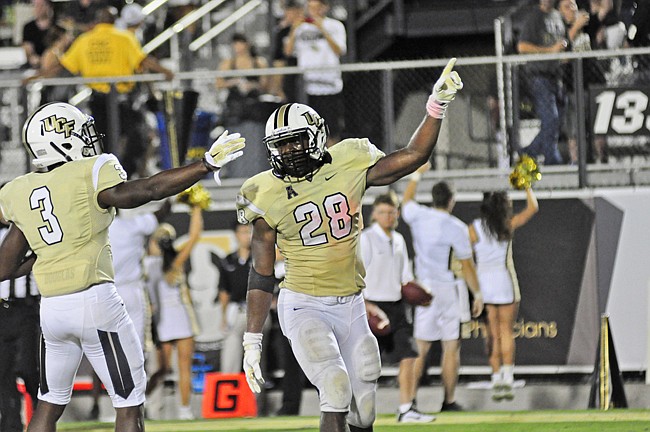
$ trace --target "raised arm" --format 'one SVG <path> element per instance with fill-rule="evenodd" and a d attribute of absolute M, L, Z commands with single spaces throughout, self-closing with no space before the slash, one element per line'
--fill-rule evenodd
<path fill-rule="evenodd" d="M 125 182 L 103 191 L 98 194 L 98 202 L 101 207 L 134 208 L 155 200 L 160 200 L 179 193 L 186 189 L 204 177 L 210 172 L 205 164 L 201 162 L 196 162 L 189 165 L 160 172 L 150 177 Z"/>
<path fill-rule="evenodd" d="M 331 49 L 336 56 L 341 57 L 345 52 L 346 48 L 345 43 L 345 39 L 340 42 L 335 39 L 333 35 L 324 27 L 324 17 L 314 17 L 313 23 L 319 30 L 325 39 Z M 342 34 L 344 38 L 345 38 L 345 30 L 342 24 Z"/>
<path fill-rule="evenodd" d="M 468 226 L 469 235 L 471 244 L 473 245 L 477 243 L 479 239 L 473 224 L 470 223 Z"/>
<path fill-rule="evenodd" d="M 259 91 L 262 93 L 270 93 L 271 87 L 271 77 L 268 75 L 261 75 L 259 78 Z M 268 68 L 269 66 L 267 60 L 263 57 L 256 57 L 255 60 L 258 68 Z"/>
<path fill-rule="evenodd" d="M 455 97 L 458 90 L 462 89 L 463 85 L 459 75 L 453 69 L 456 59 L 452 58 L 445 67 L 440 77 L 433 87 L 433 91 L 428 100 L 426 107 L 427 114 L 418 127 L 406 147 L 394 152 L 379 160 L 367 173 L 367 186 L 378 186 L 390 184 L 414 171 L 428 160 L 437 141 L 442 121 L 445 116 L 447 106 Z"/>
<path fill-rule="evenodd" d="M 410 201 L 415 199 L 417 189 L 417 185 L 423 174 L 429 170 L 432 165 L 428 162 L 427 162 L 410 175 L 408 184 L 404 191 L 402 201 L 402 205 Z"/>
<path fill-rule="evenodd" d="M 215 179 L 219 183 L 217 173 L 224 165 L 242 155 L 242 149 L 245 145 L 245 140 L 237 133 L 229 135 L 227 130 L 213 144 L 209 151 L 205 153 L 203 160 L 183 167 L 166 170 L 149 177 L 125 182 L 108 189 L 101 191 L 98 195 L 98 203 L 101 207 L 134 208 L 152 201 L 162 199 L 179 193 L 203 178 L 210 172 L 215 172 Z"/>
<path fill-rule="evenodd" d="M 538 212 L 539 208 L 538 202 L 532 188 L 527 188 L 526 191 L 527 199 L 527 203 L 525 209 L 513 216 L 511 223 L 512 229 L 514 230 L 524 225 Z"/>
<path fill-rule="evenodd" d="M 141 63 L 141 66 L 145 69 L 153 72 L 162 73 L 168 81 L 172 80 L 174 77 L 174 73 L 170 70 L 160 64 L 160 62 L 154 57 L 149 55 L 145 57 Z"/>
<path fill-rule="evenodd" d="M 215 83 L 216 89 L 225 89 L 231 86 L 236 85 L 238 79 L 231 77 L 227 79 L 222 77 L 217 77 Z M 234 60 L 230 59 L 225 59 L 220 62 L 218 70 L 221 71 L 233 70 L 232 63 Z"/>
<path fill-rule="evenodd" d="M 297 28 L 304 22 L 304 17 L 295 20 L 292 24 L 290 31 L 286 42 L 284 48 L 284 54 L 287 56 L 292 56 L 294 53 L 295 41 Z"/>
<path fill-rule="evenodd" d="M 203 217 L 201 208 L 198 206 L 193 206 L 191 210 L 190 223 L 188 236 L 188 240 L 175 258 L 172 266 L 177 269 L 182 267 L 189 258 L 192 250 L 200 238 L 203 228 Z"/>

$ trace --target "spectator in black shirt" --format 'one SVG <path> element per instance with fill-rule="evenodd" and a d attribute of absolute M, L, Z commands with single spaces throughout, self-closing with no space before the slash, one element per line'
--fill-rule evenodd
<path fill-rule="evenodd" d="M 562 87 L 561 64 L 558 60 L 547 60 L 527 63 L 525 67 L 525 76 L 527 81 L 529 93 L 532 99 L 536 115 L 541 121 L 540 131 L 529 146 L 521 151 L 533 157 L 544 156 L 545 165 L 561 164 L 563 161 L 558 149 L 561 121 L 566 102 L 566 96 Z M 568 42 L 566 38 L 566 27 L 559 12 L 553 8 L 553 0 L 539 0 L 539 7 L 532 10 L 523 28 L 517 48 L 520 54 L 558 53 L 567 50 Z"/>
<path fill-rule="evenodd" d="M 91 29 L 95 23 L 95 18 L 100 9 L 109 6 L 111 2 L 102 0 L 74 0 L 69 2 L 62 25 L 68 30 L 73 32 L 76 36 Z"/>
<path fill-rule="evenodd" d="M 637 0 L 631 22 L 628 29 L 627 38 L 627 45 L 634 47 L 645 47 L 650 46 L 650 0 Z"/>
<path fill-rule="evenodd" d="M 23 28 L 23 39 L 22 46 L 25 51 L 26 56 L 29 67 L 33 69 L 40 69 L 41 57 L 47 47 L 46 42 L 46 37 L 49 30 L 54 25 L 54 11 L 49 0 L 33 0 L 32 3 L 34 7 L 34 19 L 26 23 Z"/>
<path fill-rule="evenodd" d="M 275 34 L 273 49 L 272 63 L 274 67 L 288 67 L 297 65 L 297 61 L 296 56 L 285 54 L 285 46 L 293 25 L 304 20 L 304 7 L 298 0 L 286 0 L 283 5 L 284 17 L 280 22 Z M 297 75 L 279 75 L 273 76 L 270 84 L 271 88 L 271 93 L 279 97 L 284 101 L 298 101 L 297 86 Z"/>

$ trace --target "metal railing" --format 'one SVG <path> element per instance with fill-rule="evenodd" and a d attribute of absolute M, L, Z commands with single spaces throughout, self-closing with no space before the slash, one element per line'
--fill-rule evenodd
<path fill-rule="evenodd" d="M 573 65 L 573 86 L 571 115 L 578 117 L 570 134 L 576 138 L 579 158 L 576 165 L 543 166 L 544 179 L 538 187 L 552 189 L 650 184 L 650 165 L 647 160 L 650 150 L 649 95 L 646 67 L 650 66 L 650 48 L 549 55 L 517 55 L 459 58 L 456 67 L 466 85 L 449 109 L 432 160 L 436 173 L 458 181 L 466 191 L 484 185 L 487 179 L 497 187 L 507 188 L 507 175 L 518 150 L 524 150 L 539 128 L 539 122 L 532 111 L 521 78 L 521 66 L 534 62 L 553 60 Z M 406 145 L 423 116 L 426 98 L 447 59 L 346 64 L 340 67 L 344 77 L 345 125 L 343 136 L 367 137 L 385 151 L 389 152 Z M 27 171 L 28 164 L 20 149 L 20 131 L 26 114 L 37 106 L 40 88 L 65 85 L 79 87 L 99 79 L 55 78 L 25 87 L 16 79 L 0 80 L 0 97 L 3 113 L 0 130 L 3 141 L 0 181 Z M 301 75 L 305 71 L 296 67 L 279 68 L 229 71 L 208 70 L 177 73 L 176 79 L 187 83 L 199 93 L 197 113 L 214 113 L 214 122 L 209 127 L 232 126 L 224 123 L 227 111 L 223 90 L 214 87 L 215 78 Z M 112 83 L 124 81 L 149 82 L 155 93 L 177 90 L 172 83 L 162 81 L 161 75 L 140 75 L 100 80 Z M 592 161 L 594 126 L 599 134 L 606 137 L 609 148 L 608 163 Z M 259 110 L 269 111 L 280 102 L 267 98 L 260 101 Z M 588 76 L 595 70 L 600 71 L 604 81 L 590 85 Z M 210 145 L 205 140 L 188 143 L 189 148 Z M 637 69 L 615 67 L 633 62 Z M 304 92 L 298 92 L 300 101 L 306 102 Z M 566 154 L 566 145 L 563 139 L 560 149 Z M 249 146 L 262 146 L 261 142 L 254 141 Z M 596 119 L 606 125 L 595 124 Z"/>

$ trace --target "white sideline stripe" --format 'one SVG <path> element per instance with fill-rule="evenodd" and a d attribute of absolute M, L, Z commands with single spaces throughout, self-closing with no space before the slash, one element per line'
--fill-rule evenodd
<path fill-rule="evenodd" d="M 535 366 L 515 366 L 514 373 L 518 375 L 551 375 L 574 374 L 591 374 L 594 370 L 593 366 L 574 366 L 576 365 L 566 366 L 543 365 Z M 459 375 L 463 375 L 468 376 L 472 375 L 477 376 L 487 376 L 491 375 L 491 368 L 488 366 L 461 366 L 459 370 Z M 382 366 L 381 377 L 397 377 L 399 368 L 396 366 Z M 431 367 L 427 369 L 427 374 L 432 375 L 440 375 L 441 371 L 441 367 Z M 284 371 L 278 370 L 273 372 L 273 377 L 280 378 L 284 377 Z"/>

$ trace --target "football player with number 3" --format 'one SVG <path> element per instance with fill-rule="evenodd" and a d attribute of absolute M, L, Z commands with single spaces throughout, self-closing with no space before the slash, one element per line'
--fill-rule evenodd
<path fill-rule="evenodd" d="M 102 154 L 101 136 L 96 130 L 93 118 L 68 103 L 55 102 L 41 106 L 28 118 L 23 129 L 23 142 L 32 156 L 37 171 L 14 179 L 0 191 L 0 217 L 10 223 L 10 229 L 0 247 L 0 280 L 22 276 L 32 268 L 41 293 L 41 324 L 44 342 L 38 405 L 28 431 L 53 431 L 71 397 L 74 380 L 81 358 L 85 354 L 107 390 L 116 409 L 116 431 L 144 431 L 143 407 L 146 382 L 143 353 L 136 329 L 116 291 L 108 230 L 117 208 L 132 208 L 179 193 L 213 171 L 218 182 L 218 169 L 241 155 L 245 142 L 239 135 L 224 133 L 211 147 L 202 160 L 183 167 L 163 171 L 151 177 L 130 181 L 116 157 L 111 154 Z M 30 248 L 35 252 L 29 259 L 23 259 Z"/>
<path fill-rule="evenodd" d="M 386 155 L 366 139 L 346 139 L 328 149 L 326 121 L 309 106 L 294 103 L 281 106 L 268 119 L 264 141 L 272 169 L 248 179 L 243 185 L 237 199 L 239 222 L 253 224 L 252 258 L 253 264 L 250 272 L 247 301 L 247 331 L 244 336 L 244 369 L 250 388 L 258 394 L 264 381 L 260 367 L 263 325 L 273 299 L 275 248 L 276 242 L 285 260 L 286 274 L 278 300 L 278 315 L 283 332 L 290 342 L 296 358 L 310 381 L 318 388 L 321 408 L 320 430 L 329 432 L 350 431 L 372 431 L 375 415 L 376 382 L 380 375 L 381 365 L 377 343 L 368 326 L 362 291 L 364 287 L 364 269 L 357 252 L 361 203 L 367 187 L 390 184 L 412 172 L 428 160 L 435 145 L 447 107 L 462 87 L 462 81 L 453 69 L 456 59 L 451 59 L 435 84 L 426 106 L 426 114 L 406 147 Z"/>

